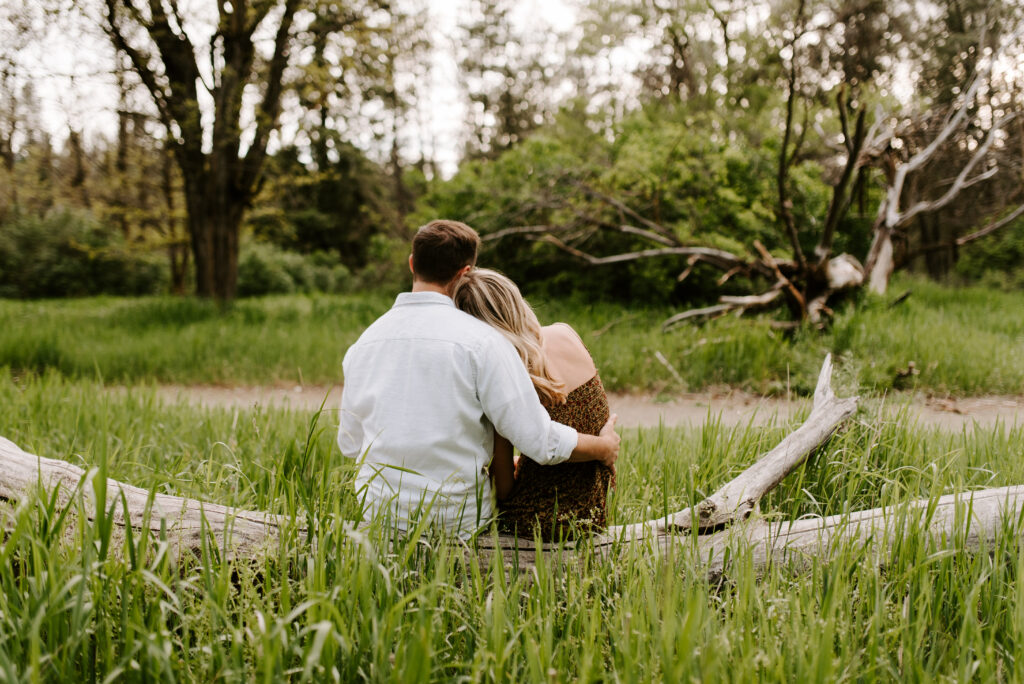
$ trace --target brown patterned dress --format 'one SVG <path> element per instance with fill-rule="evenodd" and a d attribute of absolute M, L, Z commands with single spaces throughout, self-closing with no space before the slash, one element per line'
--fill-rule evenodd
<path fill-rule="evenodd" d="M 499 504 L 498 526 L 501 531 L 532 539 L 537 532 L 544 541 L 572 539 L 576 533 L 600 530 L 606 528 L 606 508 L 608 488 L 616 483 L 614 469 L 597 462 L 567 463 L 543 467 L 525 456 L 520 458 L 516 470 L 514 487 L 508 498 Z M 609 418 L 609 404 L 599 376 L 595 374 L 593 378 L 569 393 L 565 404 L 546 408 L 554 421 L 573 427 L 580 433 L 597 435 Z"/>

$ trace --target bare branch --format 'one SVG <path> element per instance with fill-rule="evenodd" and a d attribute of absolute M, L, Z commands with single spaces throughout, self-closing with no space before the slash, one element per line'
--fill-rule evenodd
<path fill-rule="evenodd" d="M 928 211 L 933 211 L 947 205 L 964 189 L 994 176 L 999 170 L 998 166 L 994 166 L 975 176 L 970 175 L 978 163 L 985 158 L 995 139 L 997 132 L 1015 115 L 1011 114 L 995 123 L 990 130 L 985 140 L 977 149 L 968 162 L 960 171 L 950 188 L 941 196 L 935 200 L 918 202 L 901 214 L 891 206 L 887 208 L 887 221 L 894 215 L 898 223 L 890 223 L 890 227 L 906 224 L 921 212 Z"/>
<path fill-rule="evenodd" d="M 603 193 L 588 185 L 578 181 L 573 183 L 585 193 L 606 203 L 645 226 L 650 230 L 663 236 L 673 244 L 678 245 L 680 244 L 679 240 L 671 230 L 659 224 L 644 217 L 620 201 Z"/>
<path fill-rule="evenodd" d="M 844 139 L 844 145 L 847 150 L 847 160 L 839 182 L 834 188 L 821 238 L 815 252 L 820 264 L 824 263 L 830 256 L 836 228 L 849 207 L 850 201 L 849 186 L 855 170 L 860 167 L 860 152 L 865 140 L 865 110 L 859 111 L 853 137 L 849 135 L 845 97 L 842 92 L 836 97 L 841 116 Z"/>
<path fill-rule="evenodd" d="M 968 235 L 956 239 L 955 244 L 958 246 L 962 246 L 993 233 L 1013 221 L 1024 213 L 1024 203 L 1016 208 L 1013 212 L 1003 218 L 991 223 L 975 232 Z"/>
<path fill-rule="evenodd" d="M 597 257 L 567 244 L 553 235 L 547 233 L 541 239 L 552 244 L 569 253 L 580 258 L 593 265 L 604 265 L 665 256 L 695 256 L 710 264 L 726 270 L 736 266 L 740 266 L 747 270 L 754 270 L 764 275 L 763 267 L 756 262 L 746 262 L 730 252 L 713 248 L 694 246 L 669 247 L 644 250 L 617 254 L 605 257 Z"/>
<path fill-rule="evenodd" d="M 771 268 L 778 279 L 789 292 L 800 308 L 802 318 L 806 313 L 806 305 L 804 297 L 789 279 L 781 272 L 775 259 L 759 240 L 754 240 L 754 246 L 761 256 L 763 261 Z"/>
<path fill-rule="evenodd" d="M 777 189 L 780 215 L 795 258 L 802 270 L 806 270 L 807 263 L 799 243 L 799 238 L 792 211 L 792 202 L 788 195 L 787 182 L 791 161 L 789 150 L 793 127 L 793 118 L 796 96 L 796 71 L 795 56 L 790 65 L 788 83 L 788 91 L 786 107 L 786 120 L 782 144 L 779 152 L 777 176 Z M 803 1 L 800 5 L 802 14 Z M 791 47 L 795 50 L 795 43 Z"/>
<path fill-rule="evenodd" d="M 288 63 L 292 24 L 299 4 L 298 0 L 285 0 L 284 9 L 275 39 L 275 47 L 266 78 L 267 87 L 257 113 L 256 131 L 251 145 L 245 156 L 239 186 L 245 192 L 250 192 L 261 171 L 266 153 L 267 142 L 271 131 L 275 128 L 281 105 L 280 101 L 283 88 L 283 72 Z"/>
<path fill-rule="evenodd" d="M 511 227 L 488 233 L 481 235 L 481 242 L 488 242 L 496 241 L 512 235 L 522 235 L 539 236 L 548 233 L 563 232 L 571 229 L 573 226 L 564 225 L 560 226 L 554 225 L 530 225 L 526 226 L 521 226 Z"/>
<path fill-rule="evenodd" d="M 689 319 L 722 314 L 735 310 L 739 306 L 732 304 L 719 304 L 706 307 L 693 309 L 672 316 L 662 323 L 662 331 L 667 332 L 672 328 Z"/>

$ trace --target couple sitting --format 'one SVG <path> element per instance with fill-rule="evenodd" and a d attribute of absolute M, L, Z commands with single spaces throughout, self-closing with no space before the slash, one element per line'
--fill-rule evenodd
<path fill-rule="evenodd" d="M 604 528 L 607 490 L 613 479 L 620 443 L 600 380 L 589 353 L 573 329 L 564 323 L 543 327 L 512 281 L 497 272 L 474 268 L 480 238 L 472 228 L 460 222 L 439 220 L 420 227 L 413 240 L 410 267 L 414 277 L 412 292 L 400 294 L 392 308 L 371 325 L 346 352 L 338 443 L 344 455 L 360 461 L 355 485 L 371 516 L 385 518 L 402 532 L 419 516 L 465 539 L 498 516 L 499 529 L 529 538 L 538 533 L 545 541 L 566 538 L 576 530 Z M 515 464 L 513 446 L 523 455 Z"/>

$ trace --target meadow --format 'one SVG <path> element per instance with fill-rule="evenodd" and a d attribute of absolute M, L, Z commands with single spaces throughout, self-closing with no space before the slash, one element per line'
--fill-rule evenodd
<path fill-rule="evenodd" d="M 224 314 L 201 302 L 167 299 L 0 302 L 0 433 L 32 453 L 60 458 L 140 487 L 285 515 L 297 520 L 264 555 L 227 563 L 212 545 L 196 557 L 171 558 L 161 538 L 113 538 L 109 512 L 92 520 L 60 509 L 46 491 L 34 491 L 14 505 L 0 505 L 0 681 L 626 681 L 1020 681 L 1024 675 L 1024 560 L 1017 549 L 1021 520 L 1008 520 L 991 545 L 974 554 L 959 550 L 960 538 L 930 540 L 900 504 L 960 490 L 1024 483 L 1024 425 L 946 432 L 920 427 L 906 414 L 881 413 L 870 403 L 761 503 L 762 515 L 787 519 L 890 505 L 901 533 L 879 541 L 887 556 L 850 546 L 835 547 L 829 556 L 754 572 L 747 549 L 735 547 L 723 578 L 709 579 L 698 554 L 684 544 L 666 558 L 638 545 L 601 558 L 583 553 L 572 567 L 544 559 L 534 570 L 506 570 L 433 535 L 396 539 L 377 527 L 358 529 L 361 505 L 351 485 L 353 470 L 334 445 L 336 411 L 205 408 L 160 400 L 152 383 L 336 382 L 343 347 L 391 301 L 376 296 L 275 298 L 240 302 Z M 611 387 L 670 391 L 679 383 L 650 355 L 661 349 L 691 389 L 723 382 L 775 392 L 807 390 L 826 348 L 840 353 L 839 394 L 892 388 L 896 369 L 913 359 L 921 370 L 908 387 L 936 393 L 1020 392 L 1024 366 L 1020 296 L 977 290 L 951 292 L 915 283 L 915 294 L 898 308 L 880 304 L 842 313 L 830 333 L 769 334 L 768 322 L 726 320 L 664 336 L 656 327 L 666 312 L 574 303 L 539 302 L 542 320 L 568 320 L 581 329 Z M 730 427 L 712 419 L 700 428 L 626 429 L 610 509 L 612 524 L 647 519 L 698 501 L 778 442 L 794 425 Z M 82 482 L 81 498 L 93 496 L 90 482 Z M 105 391 L 108 384 L 128 384 L 124 392 Z"/>
<path fill-rule="evenodd" d="M 112 543 L 109 522 L 62 514 L 44 491 L 3 512 L 7 532 L 0 550 L 0 679 L 7 681 L 426 681 L 859 680 L 1017 680 L 1024 676 L 1024 586 L 1013 520 L 989 550 L 958 554 L 955 539 L 941 545 L 913 532 L 882 542 L 892 553 L 881 570 L 873 553 L 838 547 L 829 557 L 798 566 L 775 566 L 757 578 L 742 548 L 736 549 L 724 579 L 709 581 L 698 556 L 685 549 L 662 559 L 642 547 L 624 549 L 605 560 L 585 555 L 571 570 L 543 561 L 534 571 L 510 572 L 484 565 L 439 538 L 394 540 L 375 528 L 360 533 L 347 521 L 359 517 L 359 503 L 349 485 L 353 471 L 333 446 L 333 417 L 277 410 L 206 409 L 161 403 L 150 388 L 112 395 L 92 381 L 63 379 L 54 373 L 21 379 L 0 375 L 1 433 L 35 453 L 63 458 L 145 487 L 294 516 L 312 531 L 286 530 L 274 549 L 250 561 L 222 562 L 215 547 L 173 563 L 158 539 L 134 538 L 123 549 Z M 886 505 L 966 488 L 1024 482 L 1024 428 L 1001 428 L 953 434 L 920 429 L 898 416 L 881 416 L 865 411 L 762 503 L 764 514 L 786 518 Z M 648 518 L 698 499 L 744 467 L 786 433 L 787 426 L 728 429 L 712 421 L 702 428 L 627 430 L 611 508 L 614 523 Z"/>
<path fill-rule="evenodd" d="M 893 293 L 908 289 L 914 293 L 897 307 L 880 299 L 842 310 L 826 333 L 806 329 L 787 334 L 773 329 L 768 318 L 737 319 L 728 317 L 662 334 L 660 324 L 674 310 L 577 301 L 534 300 L 541 323 L 563 320 L 575 326 L 599 363 L 605 387 L 614 391 L 695 391 L 724 384 L 762 394 L 810 394 L 824 353 L 832 351 L 863 391 L 874 394 L 892 390 L 915 390 L 935 395 L 1021 394 L 1024 386 L 1024 293 L 975 288 L 948 289 L 924 281 L 896 281 Z M 348 345 L 393 302 L 391 295 L 362 294 L 354 295 L 296 295 L 239 300 L 224 312 L 211 302 L 179 298 L 95 298 L 76 300 L 0 301 L 0 364 L 17 374 L 56 371 L 62 375 L 112 384 L 161 383 L 192 384 L 332 384 L 341 381 L 341 358 Z M 659 351 L 673 370 L 657 359 Z"/>

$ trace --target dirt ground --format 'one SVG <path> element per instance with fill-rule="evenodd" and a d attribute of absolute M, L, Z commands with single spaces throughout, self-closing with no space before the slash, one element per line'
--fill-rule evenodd
<path fill-rule="evenodd" d="M 725 392 L 651 396 L 644 394 L 610 394 L 609 399 L 613 412 L 617 413 L 621 427 L 654 426 L 701 425 L 710 417 L 728 425 L 763 424 L 773 421 L 786 422 L 810 400 L 804 399 L 764 398 L 737 391 Z M 906 395 L 894 395 L 885 399 L 870 399 L 869 405 L 879 407 L 890 416 L 905 408 L 907 417 L 925 426 L 957 431 L 975 426 L 989 427 L 998 423 L 1008 426 L 1024 425 L 1024 397 L 993 396 L 957 399 L 940 399 Z M 325 409 L 337 408 L 341 394 L 341 386 L 244 387 L 191 386 L 164 385 L 157 388 L 159 396 L 168 401 L 184 400 L 197 405 L 232 407 L 274 406 L 305 410 L 317 410 L 326 397 Z"/>

